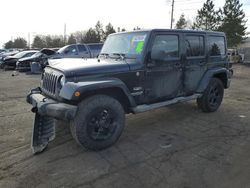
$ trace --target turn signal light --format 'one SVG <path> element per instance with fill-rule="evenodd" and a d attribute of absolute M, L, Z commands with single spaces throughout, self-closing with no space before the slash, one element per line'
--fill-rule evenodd
<path fill-rule="evenodd" d="M 80 95 L 80 93 L 81 92 L 77 91 L 74 93 L 75 97 L 79 97 Z"/>

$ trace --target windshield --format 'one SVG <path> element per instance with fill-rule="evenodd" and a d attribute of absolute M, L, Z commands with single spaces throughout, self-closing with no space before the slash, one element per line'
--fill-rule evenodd
<path fill-rule="evenodd" d="M 101 51 L 101 54 L 121 54 L 134 56 L 141 55 L 142 52 L 144 48 L 146 39 L 148 35 L 148 32 L 132 32 L 130 33 L 123 33 L 112 35 L 109 36 L 105 42 Z"/>
<path fill-rule="evenodd" d="M 65 46 L 61 48 L 57 51 L 57 52 L 61 54 L 62 52 L 63 54 L 64 50 L 69 46 Z"/>
<path fill-rule="evenodd" d="M 43 54 L 41 52 L 37 52 L 31 56 L 33 58 L 38 57 Z"/>
<path fill-rule="evenodd" d="M 13 56 L 15 58 L 21 58 L 27 54 L 28 53 L 30 52 L 24 51 L 22 52 L 20 52 Z"/>

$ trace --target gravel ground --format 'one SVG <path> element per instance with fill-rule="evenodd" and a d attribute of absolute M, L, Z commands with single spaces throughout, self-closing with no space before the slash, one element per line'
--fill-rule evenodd
<path fill-rule="evenodd" d="M 87 151 L 77 145 L 72 138 L 66 126 L 58 128 L 56 139 L 50 143 L 46 151 L 38 155 L 33 156 L 30 147 L 31 132 L 34 115 L 30 111 L 31 106 L 24 101 L 29 90 L 39 84 L 40 76 L 22 74 L 12 77 L 10 71 L 0 73 L 0 186 L 5 188 L 12 187 L 84 187 L 88 188 L 119 187 L 130 188 L 134 187 L 191 188 L 211 187 L 226 188 L 246 188 L 250 187 L 250 92 L 250 67 L 235 64 L 235 72 L 230 89 L 226 90 L 223 104 L 217 112 L 208 114 L 200 111 L 194 101 L 175 105 L 136 115 L 128 115 L 125 129 L 119 141 L 111 148 L 98 152 Z"/>

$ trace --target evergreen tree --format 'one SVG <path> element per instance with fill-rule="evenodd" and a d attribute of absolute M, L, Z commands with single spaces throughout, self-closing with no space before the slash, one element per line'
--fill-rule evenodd
<path fill-rule="evenodd" d="M 215 11 L 214 6 L 213 0 L 207 0 L 203 5 L 203 6 L 199 11 L 198 9 L 198 14 L 195 19 L 194 24 L 192 28 L 194 29 L 211 30 L 217 30 L 220 19 L 218 15 L 219 12 L 217 11 Z"/>
<path fill-rule="evenodd" d="M 225 32 L 227 37 L 228 42 L 228 46 L 232 47 L 237 45 L 244 41 L 245 38 L 248 33 L 246 32 L 247 28 L 246 25 L 245 14 L 242 8 L 242 4 L 238 1 L 240 0 L 226 0 L 225 4 L 222 10 L 223 17 L 222 19 L 222 23 L 218 30 L 221 31 Z"/>
<path fill-rule="evenodd" d="M 13 43 L 13 48 L 27 48 L 27 41 L 23 38 L 19 37 L 15 39 Z"/>
<path fill-rule="evenodd" d="M 95 29 L 91 28 L 86 32 L 86 34 L 84 36 L 83 41 L 81 42 L 86 43 L 99 43 L 100 41 L 100 35 L 98 35 Z"/>
<path fill-rule="evenodd" d="M 101 21 L 98 21 L 95 26 L 95 29 L 96 35 L 98 39 L 97 41 L 99 41 L 97 42 L 103 41 L 104 33 L 103 27 L 101 23 L 99 22 Z"/>
<path fill-rule="evenodd" d="M 4 48 L 7 49 L 13 48 L 13 42 L 11 40 L 9 41 L 4 44 Z"/>
<path fill-rule="evenodd" d="M 106 40 L 106 39 L 108 36 L 108 35 L 116 32 L 114 28 L 110 22 L 105 28 L 104 36 L 103 39 Z"/>
<path fill-rule="evenodd" d="M 52 36 L 51 37 L 51 43 L 49 47 L 53 48 L 65 46 L 64 39 L 65 38 L 61 35 L 54 35 Z"/>
<path fill-rule="evenodd" d="M 19 37 L 17 38 L 13 41 L 11 41 L 11 40 L 5 43 L 4 46 L 6 49 L 15 48 L 27 48 L 27 41 L 23 38 Z"/>
<path fill-rule="evenodd" d="M 184 14 L 181 14 L 180 18 L 179 19 L 176 24 L 175 28 L 178 29 L 183 29 L 187 28 L 187 22 L 185 18 Z"/>
<path fill-rule="evenodd" d="M 37 35 L 37 37 L 36 35 L 34 39 L 33 40 L 32 47 L 35 48 L 45 48 L 46 46 L 46 44 L 42 37 Z"/>

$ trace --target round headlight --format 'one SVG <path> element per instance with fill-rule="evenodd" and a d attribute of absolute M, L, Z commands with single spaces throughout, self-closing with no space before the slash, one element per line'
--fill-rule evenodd
<path fill-rule="evenodd" d="M 60 80 L 60 85 L 63 86 L 64 86 L 65 82 L 65 77 L 63 75 Z"/>

